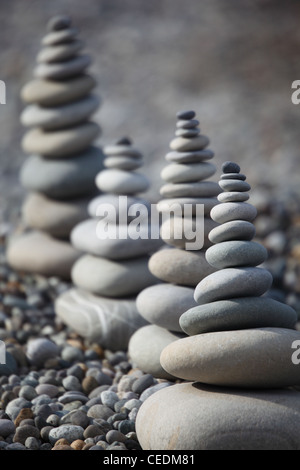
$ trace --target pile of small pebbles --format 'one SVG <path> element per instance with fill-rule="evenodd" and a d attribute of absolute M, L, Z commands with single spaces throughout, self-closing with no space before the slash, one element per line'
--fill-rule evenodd
<path fill-rule="evenodd" d="M 0 339 L 6 343 L 6 364 L 0 364 L 0 450 L 141 450 L 135 431 L 136 417 L 140 406 L 147 397 L 161 388 L 171 386 L 173 382 L 155 377 L 142 371 L 131 362 L 127 352 L 105 350 L 98 344 L 89 342 L 75 333 L 55 315 L 53 304 L 58 295 L 70 288 L 69 284 L 57 278 L 44 278 L 40 276 L 16 272 L 7 265 L 5 254 L 6 250 L 6 231 L 0 229 Z M 258 213 L 256 220 L 256 238 L 268 249 L 269 257 L 265 264 L 274 277 L 274 283 L 269 295 L 290 305 L 300 314 L 300 243 L 300 224 L 299 201 L 294 194 L 277 199 L 267 188 L 256 188 L 251 195 L 251 203 L 257 207 Z"/>

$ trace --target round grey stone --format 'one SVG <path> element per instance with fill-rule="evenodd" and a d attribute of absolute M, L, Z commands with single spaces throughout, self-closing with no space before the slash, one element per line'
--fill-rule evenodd
<path fill-rule="evenodd" d="M 267 259 L 268 255 L 266 248 L 257 242 L 236 240 L 232 241 L 224 241 L 208 248 L 205 253 L 206 259 L 210 265 L 219 269 L 236 266 L 256 266 L 261 264 Z"/>
<path fill-rule="evenodd" d="M 57 15 L 53 17 L 48 21 L 47 26 L 48 31 L 56 31 L 69 28 L 71 25 L 71 20 L 69 16 L 63 15 Z"/>
<path fill-rule="evenodd" d="M 209 149 L 204 149 L 202 150 L 196 150 L 185 152 L 172 151 L 166 154 L 165 158 L 169 161 L 177 163 L 190 163 L 203 162 L 203 161 L 212 159 L 214 156 L 214 152 Z"/>
<path fill-rule="evenodd" d="M 219 181 L 219 183 L 220 187 L 224 190 L 222 191 L 226 191 L 233 192 L 231 191 L 245 192 L 249 191 L 252 187 L 245 181 L 234 179 L 223 179 Z"/>
<path fill-rule="evenodd" d="M 146 323 L 142 316 L 137 311 L 135 298 L 117 299 L 110 299 L 105 297 L 95 296 L 85 291 L 73 288 L 60 295 L 55 302 L 55 309 L 56 313 L 66 325 L 83 337 L 93 341 L 97 341 L 102 347 L 115 351 L 127 349 L 129 339 L 135 331 Z"/>
<path fill-rule="evenodd" d="M 106 420 L 115 413 L 115 411 L 106 405 L 102 404 L 95 404 L 90 407 L 87 413 L 87 416 L 93 418 Z"/>
<path fill-rule="evenodd" d="M 216 222 L 220 224 L 234 220 L 240 220 L 253 221 L 257 215 L 257 211 L 255 207 L 250 204 L 243 202 L 225 202 L 227 203 L 217 204 L 211 211 L 211 218 Z"/>
<path fill-rule="evenodd" d="M 134 158 L 129 156 L 119 155 L 121 156 L 118 155 L 114 156 L 110 156 L 105 159 L 105 167 L 109 169 L 118 169 L 122 170 L 129 171 L 135 170 L 143 166 L 143 161 L 142 159 Z"/>
<path fill-rule="evenodd" d="M 84 45 L 83 41 L 79 40 L 76 40 L 69 43 L 54 46 L 50 46 L 42 48 L 38 54 L 36 59 L 38 63 L 44 63 L 61 62 L 72 58 L 82 49 Z"/>
<path fill-rule="evenodd" d="M 176 115 L 177 119 L 182 120 L 189 120 L 193 119 L 196 115 L 195 111 L 191 110 L 186 110 L 188 111 L 180 111 L 176 113 Z"/>
<path fill-rule="evenodd" d="M 34 71 L 35 77 L 40 78 L 54 80 L 68 79 L 83 73 L 86 68 L 90 65 L 92 61 L 90 56 L 86 54 L 82 54 L 72 58 L 67 61 L 62 62 L 44 63 L 39 63 L 36 67 Z"/>
<path fill-rule="evenodd" d="M 203 149 L 210 143 L 209 138 L 203 135 L 198 135 L 197 137 L 189 138 L 181 137 L 177 137 L 170 142 L 170 148 L 179 152 L 182 151 L 184 152 L 192 150 L 201 150 Z"/>
<path fill-rule="evenodd" d="M 45 338 L 37 338 L 29 341 L 27 345 L 27 350 L 26 354 L 31 363 L 39 367 L 43 365 L 46 360 L 57 356 L 59 353 L 58 345 L 49 339 Z"/>
<path fill-rule="evenodd" d="M 100 99 L 95 95 L 92 94 L 78 101 L 53 108 L 47 108 L 36 105 L 30 105 L 26 107 L 21 115 L 21 123 L 27 127 L 34 127 L 38 126 L 46 130 L 55 130 L 60 129 L 78 124 L 88 119 L 96 111 L 100 104 Z"/>
<path fill-rule="evenodd" d="M 49 433 L 49 442 L 53 445 L 58 440 L 63 438 L 65 439 L 70 443 L 71 443 L 75 440 L 79 439 L 83 439 L 83 435 L 84 429 L 80 426 L 65 424 L 66 425 L 61 425 L 58 427 L 51 429 Z"/>
<path fill-rule="evenodd" d="M 15 424 L 9 419 L 0 419 L 0 436 L 4 438 L 8 437 L 10 434 L 14 434 L 15 430 Z"/>
<path fill-rule="evenodd" d="M 175 248 L 166 248 L 158 251 L 151 256 L 149 262 L 149 268 L 153 275 L 165 282 L 180 285 L 194 287 L 205 277 L 215 271 L 207 262 L 204 253 L 200 251 L 187 251 Z"/>
<path fill-rule="evenodd" d="M 183 383 L 168 387 L 153 394 L 142 406 L 139 411 L 136 422 L 136 430 L 138 438 L 143 450 L 163 450 L 167 449 L 180 451 L 211 450 L 299 450 L 300 446 L 297 437 L 300 431 L 300 395 L 298 391 L 289 389 L 281 390 L 238 390 L 193 383 Z"/>
<path fill-rule="evenodd" d="M 218 195 L 218 198 L 219 202 L 243 202 L 248 200 L 249 198 L 249 194 L 245 192 L 223 192 Z"/>
<path fill-rule="evenodd" d="M 100 127 L 95 122 L 85 122 L 74 127 L 50 132 L 43 131 L 41 128 L 33 128 L 26 133 L 22 140 L 22 147 L 24 151 L 29 154 L 36 154 L 55 159 L 61 159 L 75 155 L 87 149 L 100 133 Z"/>
<path fill-rule="evenodd" d="M 271 287 L 273 280 L 271 273 L 265 269 L 257 267 L 242 267 L 240 268 L 227 268 L 211 274 L 198 283 L 195 289 L 194 296 L 197 303 L 202 304 L 219 300 L 238 297 L 259 296 L 266 292 Z"/>
<path fill-rule="evenodd" d="M 189 208 L 188 216 L 197 214 L 197 206 L 203 205 L 204 214 L 206 215 L 210 213 L 214 206 L 218 204 L 217 199 L 212 197 L 182 197 L 180 198 L 169 198 L 163 199 L 157 203 L 157 209 L 159 212 L 170 213 L 174 212 L 176 218 L 184 216 L 184 211 L 187 211 L 184 206 L 185 205 L 191 206 Z"/>
<path fill-rule="evenodd" d="M 140 160 L 144 157 L 140 151 L 140 150 L 129 144 L 125 144 L 119 143 L 121 144 L 110 145 L 104 146 L 103 150 L 106 156 L 126 156 Z"/>
<path fill-rule="evenodd" d="M 186 337 L 168 345 L 161 354 L 161 364 L 168 372 L 182 379 L 220 386 L 251 388 L 276 388 L 300 385 L 300 380 L 298 364 L 292 362 L 293 343 L 300 340 L 300 332 L 292 329 L 265 327 L 267 328 L 259 328 L 212 332 Z"/>
<path fill-rule="evenodd" d="M 182 313 L 188 309 L 194 307 L 196 303 L 193 296 L 194 292 L 192 288 L 163 283 L 148 287 L 137 295 L 137 308 L 140 314 L 150 323 L 175 332 L 182 332 L 181 328 L 179 325 L 179 318 Z"/>
<path fill-rule="evenodd" d="M 201 181 L 203 182 L 181 183 L 175 183 L 177 184 L 170 183 L 163 185 L 160 190 L 160 194 L 164 197 L 168 198 L 185 197 L 215 197 L 220 193 L 220 189 L 217 183 L 208 181 Z"/>
<path fill-rule="evenodd" d="M 209 239 L 212 243 L 218 243 L 230 240 L 251 240 L 255 235 L 255 226 L 250 222 L 245 221 L 241 220 L 234 220 L 222 224 L 213 228 L 208 235 Z"/>
<path fill-rule="evenodd" d="M 172 218 L 167 218 L 162 222 L 161 229 L 161 238 L 169 245 L 177 247 L 182 249 L 194 251 L 210 246 L 211 244 L 208 239 L 208 234 L 217 224 L 208 217 L 202 219 L 194 217 L 191 219 L 184 219 L 181 217 L 174 217 Z M 204 241 L 200 235 L 200 234 L 203 229 Z"/>
<path fill-rule="evenodd" d="M 176 123 L 176 127 L 179 128 L 188 129 L 196 127 L 200 124 L 198 120 L 196 119 L 190 119 L 186 120 L 182 119 L 183 120 L 178 120 Z"/>
<path fill-rule="evenodd" d="M 150 272 L 148 268 L 148 256 L 124 260 L 119 262 L 91 255 L 84 255 L 73 264 L 71 275 L 75 285 L 96 295 L 111 297 L 124 297 L 136 294 L 146 287 L 155 283 L 156 279 Z"/>
<path fill-rule="evenodd" d="M 240 171 L 240 167 L 239 165 L 235 163 L 230 161 L 227 161 L 222 164 L 222 171 L 225 173 L 239 173 Z"/>
<path fill-rule="evenodd" d="M 58 199 L 63 199 L 84 196 L 91 194 L 97 189 L 94 180 L 97 173 L 103 169 L 103 155 L 100 149 L 94 147 L 90 147 L 85 152 L 75 157 L 56 160 L 43 159 L 42 157 L 34 155 L 28 158 L 22 167 L 20 177 L 21 183 L 26 190 L 40 192 L 51 198 Z"/>
<path fill-rule="evenodd" d="M 186 334 L 191 335 L 206 333 L 212 331 L 234 330 L 248 328 L 272 327 L 287 328 L 294 329 L 297 319 L 296 312 L 289 306 L 270 298 L 264 297 L 246 297 L 242 298 L 235 298 L 213 302 L 198 306 L 184 312 L 181 316 L 179 322 L 182 329 Z"/>
<path fill-rule="evenodd" d="M 172 183 L 185 183 L 194 182 L 205 179 L 213 175 L 216 171 L 216 167 L 212 163 L 206 162 L 201 162 L 199 163 L 171 163 L 164 168 L 161 172 L 161 178 L 166 181 Z"/>
<path fill-rule="evenodd" d="M 149 182 L 147 178 L 143 175 L 138 173 L 117 169 L 106 169 L 99 173 L 96 177 L 96 184 L 99 189 L 104 192 L 119 194 L 134 194 L 146 191 L 149 187 Z"/>
<path fill-rule="evenodd" d="M 54 31 L 50 31 L 47 35 L 43 37 L 42 41 L 42 45 L 45 46 L 50 46 L 63 43 L 67 43 L 72 41 L 77 38 L 76 37 L 78 33 L 77 29 L 73 28 L 69 27 L 71 28 L 66 28 Z"/>

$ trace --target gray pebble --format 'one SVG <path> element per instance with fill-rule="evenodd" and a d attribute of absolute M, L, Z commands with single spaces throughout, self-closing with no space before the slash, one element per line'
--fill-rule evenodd
<path fill-rule="evenodd" d="M 116 441 L 119 442 L 125 442 L 127 438 L 126 437 L 124 434 L 117 430 L 110 430 L 106 435 L 106 442 L 107 440 L 108 444 L 111 444 Z"/>
<path fill-rule="evenodd" d="M 15 426 L 13 422 L 11 420 L 7 419 L 0 419 L 0 436 L 4 438 L 15 432 Z"/>
<path fill-rule="evenodd" d="M 47 423 L 52 426 L 57 427 L 59 425 L 60 421 L 60 420 L 59 416 L 55 414 L 51 414 L 51 416 L 50 414 L 46 420 Z"/>
<path fill-rule="evenodd" d="M 69 362 L 73 362 L 77 361 L 79 362 L 84 360 L 84 355 L 83 351 L 76 347 L 69 345 L 68 345 L 64 347 L 61 353 L 61 358 Z"/>
<path fill-rule="evenodd" d="M 22 397 L 29 401 L 30 401 L 36 397 L 37 395 L 37 393 L 34 387 L 30 385 L 23 385 L 20 390 L 19 393 L 19 397 Z"/>
<path fill-rule="evenodd" d="M 40 442 L 36 437 L 30 436 L 31 437 L 27 437 L 24 444 L 27 449 L 32 450 L 38 450 L 40 446 Z"/>
<path fill-rule="evenodd" d="M 139 408 L 142 404 L 142 401 L 138 399 L 133 399 L 126 401 L 126 403 L 124 404 L 125 408 L 126 408 L 131 411 L 131 410 L 135 408 Z"/>
<path fill-rule="evenodd" d="M 103 404 L 107 406 L 113 410 L 114 408 L 115 403 L 119 401 L 119 399 L 118 395 L 114 392 L 110 390 L 106 390 L 101 393 L 101 400 Z"/>
<path fill-rule="evenodd" d="M 24 445 L 27 438 L 30 437 L 34 437 L 38 439 L 40 435 L 39 431 L 36 427 L 29 424 L 25 424 L 25 425 L 17 427 L 16 432 L 14 436 L 14 442 L 18 442 Z"/>
<path fill-rule="evenodd" d="M 80 426 L 79 426 L 67 424 L 66 425 L 62 425 L 56 428 L 52 428 L 49 433 L 49 440 L 51 444 L 55 444 L 55 442 L 59 439 L 64 438 L 71 443 L 73 441 L 79 439 L 83 439 L 83 437 L 84 429 Z"/>
<path fill-rule="evenodd" d="M 37 338 L 39 339 L 34 339 L 28 342 L 27 349 L 27 355 L 32 364 L 36 365 L 38 367 L 42 366 L 47 359 L 52 358 L 57 356 L 59 352 L 57 345 L 52 341 L 46 338 Z"/>
<path fill-rule="evenodd" d="M 143 402 L 154 393 L 161 389 L 169 386 L 173 384 L 170 382 L 162 382 L 150 387 L 142 392 L 141 397 L 140 395 L 140 400 Z"/>
<path fill-rule="evenodd" d="M 196 113 L 192 110 L 188 110 L 186 111 L 180 111 L 176 113 L 176 115 L 177 119 L 182 120 L 189 120 L 193 119 L 196 115 Z"/>
<path fill-rule="evenodd" d="M 8 444 L 5 449 L 8 450 L 26 450 L 26 447 L 22 444 L 18 442 L 13 443 L 9 444 Z"/>
<path fill-rule="evenodd" d="M 80 382 L 78 378 L 73 375 L 69 375 L 63 379 L 62 382 L 63 387 L 67 390 L 72 391 L 82 391 L 82 387 Z"/>
<path fill-rule="evenodd" d="M 89 410 L 87 414 L 87 416 L 94 418 L 97 418 L 106 419 L 110 416 L 114 414 L 114 412 L 112 409 L 105 405 L 101 404 L 94 404 Z"/>
<path fill-rule="evenodd" d="M 140 394 L 147 388 L 148 388 L 154 384 L 154 379 L 152 375 L 150 374 L 146 374 L 135 380 L 135 381 L 132 385 L 132 391 L 138 394 Z"/>
<path fill-rule="evenodd" d="M 135 431 L 135 422 L 131 420 L 127 419 L 120 421 L 118 425 L 118 429 L 121 433 L 126 434 L 130 432 Z"/>

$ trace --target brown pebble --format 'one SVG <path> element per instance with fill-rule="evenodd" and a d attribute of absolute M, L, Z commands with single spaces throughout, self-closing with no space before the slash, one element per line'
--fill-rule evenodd
<path fill-rule="evenodd" d="M 97 387 L 99 386 L 99 384 L 95 377 L 91 376 L 86 376 L 82 381 L 82 386 L 83 390 L 87 395 L 93 390 Z"/>
<path fill-rule="evenodd" d="M 83 440 L 79 439 L 78 439 L 74 441 L 73 441 L 70 446 L 75 450 L 82 450 L 82 449 L 86 444 Z"/>
<path fill-rule="evenodd" d="M 95 445 L 94 443 L 88 443 L 86 444 L 85 444 L 83 448 L 80 450 L 89 450 L 90 448 L 91 447 Z"/>
<path fill-rule="evenodd" d="M 62 439 L 59 439 L 55 442 L 54 447 L 61 445 L 67 445 L 69 446 L 70 444 L 68 440 L 64 438 L 60 438 Z"/>
<path fill-rule="evenodd" d="M 34 417 L 33 411 L 29 408 L 25 408 L 21 409 L 14 421 L 15 426 L 17 427 L 19 426 L 21 421 L 25 419 L 33 419 Z"/>
<path fill-rule="evenodd" d="M 63 445 L 58 445 L 53 447 L 51 450 L 74 450 L 70 445 L 62 444 Z"/>

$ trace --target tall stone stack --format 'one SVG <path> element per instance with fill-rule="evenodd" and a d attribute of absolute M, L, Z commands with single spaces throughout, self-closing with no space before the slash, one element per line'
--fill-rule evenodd
<path fill-rule="evenodd" d="M 249 186 L 238 165 L 227 161 L 223 166 L 223 173 L 219 184 L 224 191 L 218 197 L 220 204 L 212 209 L 211 216 L 219 225 L 210 232 L 209 237 L 214 244 L 206 252 L 206 257 L 210 264 L 218 270 L 200 281 L 195 290 L 195 299 L 199 305 L 184 313 L 180 319 L 180 324 L 188 336 L 173 343 L 164 349 L 161 356 L 162 366 L 170 373 L 186 381 L 159 392 L 148 399 L 140 409 L 136 423 L 137 433 L 143 449 L 236 450 L 281 450 L 300 449 L 299 433 L 300 429 L 300 393 L 294 386 L 300 384 L 300 372 L 298 362 L 292 358 L 300 343 L 300 333 L 294 329 L 297 318 L 296 312 L 288 306 L 264 295 L 272 283 L 272 275 L 260 265 L 267 259 L 266 250 L 259 244 L 252 241 L 255 231 L 252 223 L 256 215 L 256 208 L 247 202 Z"/>
<path fill-rule="evenodd" d="M 209 245 L 208 232 L 215 225 L 209 217 L 209 212 L 217 202 L 216 196 L 221 190 L 216 182 L 205 180 L 216 173 L 216 167 L 210 161 L 215 154 L 208 147 L 209 138 L 200 133 L 199 124 L 194 111 L 177 112 L 177 128 L 174 139 L 170 143 L 171 150 L 166 156 L 168 164 L 162 171 L 161 176 L 165 182 L 160 191 L 163 198 L 157 205 L 157 209 L 162 215 L 161 236 L 165 243 L 164 247 L 151 256 L 149 263 L 149 269 L 161 282 L 142 291 L 137 298 L 137 307 L 139 312 L 150 324 L 138 330 L 132 337 L 129 343 L 129 354 L 132 360 L 139 368 L 159 378 L 175 378 L 160 366 L 160 352 L 170 343 L 185 335 L 179 324 L 179 317 L 186 310 L 196 305 L 193 295 L 194 289 L 198 282 L 215 270 L 205 261 L 204 249 Z M 196 206 L 204 208 L 203 214 L 196 216 Z M 195 236 L 196 227 L 199 241 Z M 200 237 L 203 231 L 205 237 Z M 189 210 L 184 209 L 189 205 Z"/>
<path fill-rule="evenodd" d="M 103 193 L 91 200 L 89 207 L 90 218 L 80 223 L 72 230 L 71 239 L 75 248 L 85 253 L 77 260 L 72 269 L 72 279 L 75 286 L 57 299 L 55 309 L 63 321 L 84 337 L 99 342 L 102 346 L 112 350 L 127 349 L 129 339 L 136 329 L 147 324 L 136 309 L 136 295 L 142 290 L 158 281 L 148 270 L 149 254 L 154 252 L 162 244 L 161 239 L 151 239 L 150 210 L 149 202 L 137 195 L 149 189 L 149 181 L 143 174 L 135 171 L 143 165 L 143 156 L 127 137 L 113 144 L 104 148 L 105 159 L 104 163 L 106 168 L 96 176 L 96 184 Z M 135 230 L 137 218 L 143 227 L 144 238 Z"/>
<path fill-rule="evenodd" d="M 33 272 L 48 276 L 56 276 L 69 279 L 71 267 L 81 253 L 70 244 L 69 239 L 70 232 L 76 224 L 88 217 L 87 205 L 93 194 L 96 194 L 95 176 L 103 167 L 103 155 L 101 149 L 94 146 L 93 142 L 100 133 L 100 127 L 89 119 L 100 105 L 100 100 L 92 91 L 96 85 L 95 79 L 86 72 L 91 62 L 91 56 L 81 52 L 85 44 L 78 38 L 78 31 L 73 28 L 69 17 L 57 16 L 50 20 L 47 27 L 48 31 L 42 41 L 42 47 L 37 57 L 37 65 L 34 71 L 34 79 L 25 85 L 21 92 L 21 97 L 27 105 L 21 116 L 21 123 L 28 128 L 21 143 L 24 152 L 30 155 L 23 164 L 20 174 L 21 185 L 29 192 L 22 208 L 22 233 L 17 235 L 12 239 L 7 251 L 8 263 L 17 270 Z"/>

